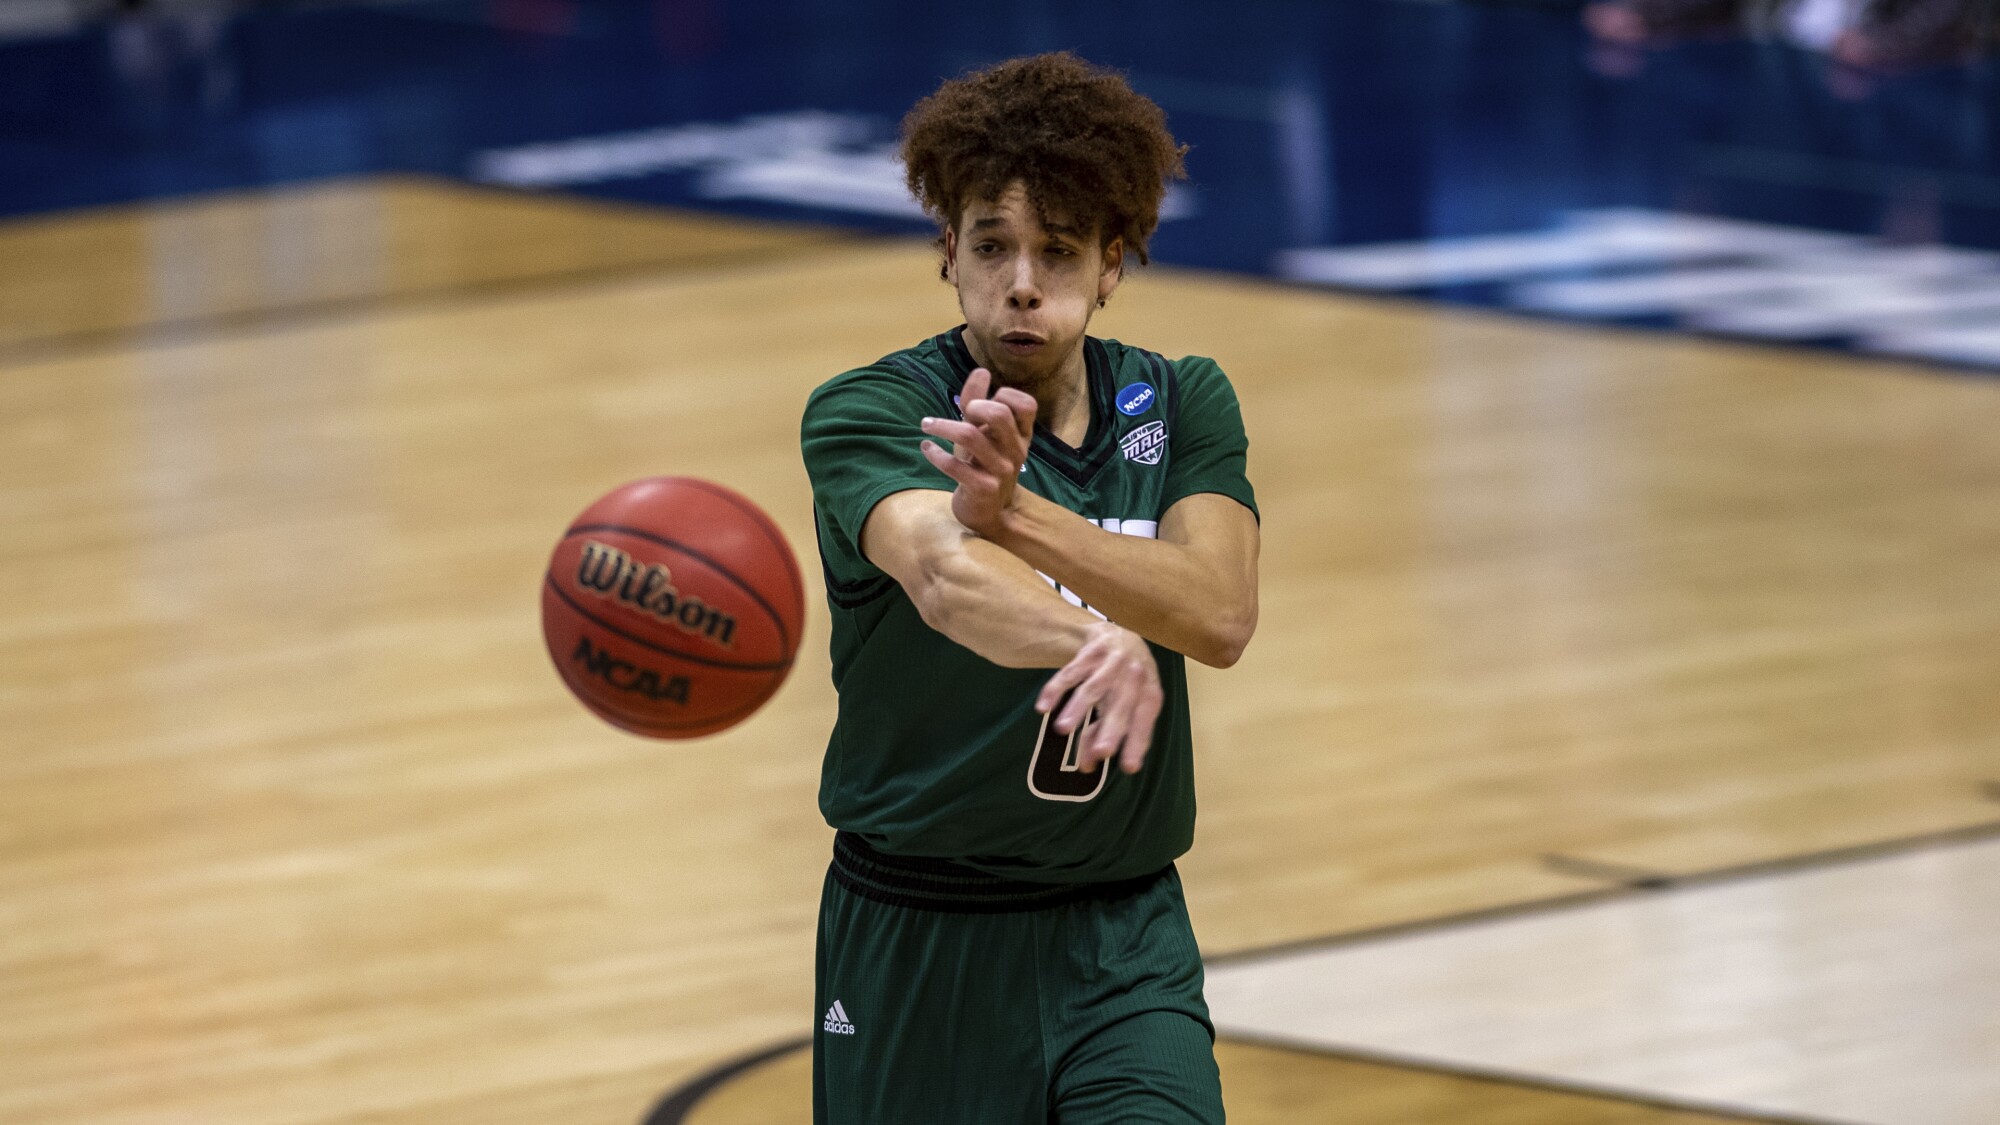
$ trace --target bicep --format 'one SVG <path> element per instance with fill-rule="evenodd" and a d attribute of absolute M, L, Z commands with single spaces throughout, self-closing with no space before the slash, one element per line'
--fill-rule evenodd
<path fill-rule="evenodd" d="M 801 422 L 801 456 L 812 484 L 814 505 L 825 523 L 821 543 L 832 573 L 860 582 L 878 578 L 863 543 L 865 522 L 885 498 L 909 489 L 950 489 L 954 482 L 930 465 L 919 450 L 921 417 L 935 406 L 926 402 L 920 389 L 902 376 L 867 368 L 843 374 L 813 393 Z"/>
<path fill-rule="evenodd" d="M 1247 592 L 1254 597 L 1261 540 L 1260 525 L 1254 513 L 1237 499 L 1218 493 L 1203 492 L 1182 498 L 1169 507 L 1159 523 L 1159 539 L 1193 552 L 1232 580 L 1246 585 Z"/>

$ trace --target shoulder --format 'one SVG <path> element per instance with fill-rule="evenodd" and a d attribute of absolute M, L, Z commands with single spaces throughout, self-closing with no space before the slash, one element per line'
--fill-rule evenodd
<path fill-rule="evenodd" d="M 1181 381 L 1191 384 L 1211 384 L 1218 383 L 1226 387 L 1229 382 L 1218 362 L 1211 357 L 1190 355 L 1171 361 Z"/>
<path fill-rule="evenodd" d="M 1172 363 L 1157 352 L 1112 338 L 1092 338 L 1091 343 L 1101 348 L 1109 369 L 1120 382 L 1132 379 L 1143 379 L 1163 376 L 1171 372 Z"/>
<path fill-rule="evenodd" d="M 1196 406 L 1205 412 L 1223 408 L 1235 409 L 1236 395 L 1230 380 L 1215 359 L 1204 356 L 1186 356 L 1171 363 L 1175 372 L 1179 400 Z"/>
<path fill-rule="evenodd" d="M 1183 403 L 1193 403 L 1205 408 L 1221 400 L 1233 403 L 1235 396 L 1229 380 L 1216 360 L 1211 357 L 1192 355 L 1170 360 L 1157 352 L 1111 339 L 1097 341 L 1103 348 L 1114 378 L 1116 401 L 1122 411 L 1140 405 L 1134 399 L 1150 390 L 1162 397 L 1169 419 L 1178 419 Z"/>
<path fill-rule="evenodd" d="M 1200 381 L 1205 382 L 1220 381 L 1226 384 L 1227 379 L 1216 359 L 1204 356 L 1185 356 L 1178 359 L 1168 359 L 1160 353 L 1110 338 L 1092 338 L 1103 348 L 1111 370 L 1120 381 L 1156 378 L 1176 382 Z"/>
<path fill-rule="evenodd" d="M 929 414 L 950 410 L 949 368 L 929 340 L 922 344 L 894 352 L 870 364 L 842 372 L 816 387 L 808 397 L 805 412 L 807 422 L 819 417 L 887 411 L 902 413 L 912 408 Z"/>

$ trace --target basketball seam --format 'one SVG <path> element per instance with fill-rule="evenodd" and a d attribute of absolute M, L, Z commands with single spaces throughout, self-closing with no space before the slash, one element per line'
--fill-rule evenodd
<path fill-rule="evenodd" d="M 763 511 L 746 498 L 714 484 L 694 478 L 674 478 L 680 482 L 710 493 L 729 503 L 751 519 L 779 551 L 780 557 L 792 579 L 803 612 L 803 587 L 802 576 L 790 547 L 783 534 Z"/>
<path fill-rule="evenodd" d="M 661 654 L 716 668 L 744 671 L 772 671 L 789 668 L 795 661 L 791 658 L 777 662 L 741 663 L 728 663 L 699 655 L 669 648 L 628 632 L 594 615 L 565 591 L 552 575 L 545 575 L 545 585 L 581 617 L 625 639 Z"/>
<path fill-rule="evenodd" d="M 758 591 L 738 577 L 729 569 L 703 553 L 678 542 L 629 526 L 613 524 L 589 524 L 585 525 L 573 525 L 565 532 L 564 541 L 580 533 L 599 532 L 614 532 L 633 536 L 680 552 L 696 560 L 740 589 L 759 605 L 769 616 L 777 629 L 782 647 L 789 651 L 793 648 L 789 630 L 777 610 L 766 601 Z"/>

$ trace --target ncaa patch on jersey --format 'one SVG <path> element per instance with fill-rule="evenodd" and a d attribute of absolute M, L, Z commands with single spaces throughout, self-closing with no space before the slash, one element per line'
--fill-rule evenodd
<path fill-rule="evenodd" d="M 1154 387 L 1146 383 L 1138 382 L 1127 386 L 1118 391 L 1115 400 L 1118 410 L 1128 416 L 1136 416 L 1145 412 L 1151 408 L 1157 397 Z"/>
<path fill-rule="evenodd" d="M 1140 464 L 1155 465 L 1159 463 L 1163 455 L 1167 441 L 1165 423 L 1157 420 L 1140 426 L 1120 439 L 1121 448 L 1126 459 Z"/>

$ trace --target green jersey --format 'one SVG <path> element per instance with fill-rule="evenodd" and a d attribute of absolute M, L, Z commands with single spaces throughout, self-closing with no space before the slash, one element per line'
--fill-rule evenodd
<path fill-rule="evenodd" d="M 960 417 L 956 398 L 975 364 L 955 329 L 828 381 L 809 397 L 802 428 L 803 455 L 813 488 L 817 534 L 831 612 L 832 673 L 840 704 L 823 766 L 819 803 L 828 822 L 891 854 L 951 859 L 999 875 L 1064 884 L 1121 879 L 1159 870 L 1187 849 L 1192 840 L 1195 806 L 1184 657 L 1153 644 L 1165 699 L 1143 769 L 1127 776 L 1109 764 L 1087 774 L 1076 769 L 1077 736 L 1060 736 L 1033 704 L 1052 669 L 1010 669 L 994 664 L 926 625 L 898 582 L 867 560 L 859 547 L 863 521 L 882 498 L 910 488 L 953 490 L 954 482 L 927 462 L 919 449 L 923 417 Z M 1247 443 L 1234 391 L 1214 361 L 1194 356 L 1176 361 L 1114 341 L 1087 337 L 1084 346 L 1091 413 L 1088 434 L 1077 449 L 1038 427 L 1019 483 L 1110 532 L 1155 537 L 1162 513 L 1183 497 L 1209 491 L 1256 509 L 1245 472 Z"/>

